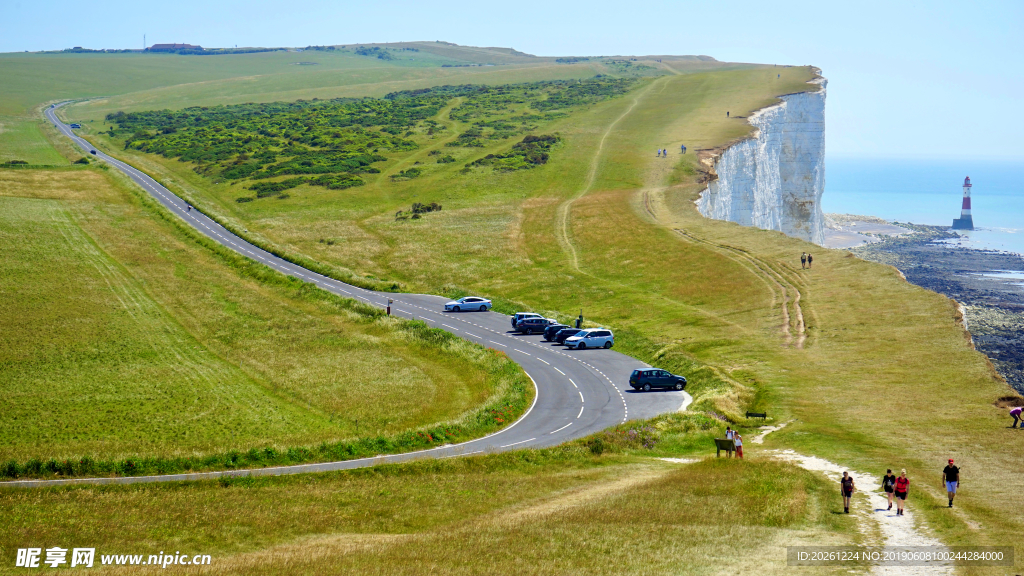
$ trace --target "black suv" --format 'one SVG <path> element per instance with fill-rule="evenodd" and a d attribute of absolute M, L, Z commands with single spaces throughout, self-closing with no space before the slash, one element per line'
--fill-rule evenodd
<path fill-rule="evenodd" d="M 545 328 L 543 336 L 546 341 L 552 341 L 555 339 L 555 335 L 561 330 L 569 326 L 562 324 L 554 323 Z"/>
<path fill-rule="evenodd" d="M 516 323 L 515 327 L 515 331 L 525 334 L 530 334 L 543 332 L 545 328 L 552 324 L 552 320 L 544 318 L 532 318 L 525 318 Z"/>
<path fill-rule="evenodd" d="M 566 339 L 573 336 L 582 330 L 578 328 L 574 328 L 568 327 L 560 330 L 556 332 L 554 339 L 555 343 L 564 345 Z"/>
<path fill-rule="evenodd" d="M 638 369 L 633 371 L 629 379 L 630 386 L 636 390 L 650 391 L 653 388 L 668 388 L 680 391 L 685 389 L 687 381 L 684 377 L 675 375 L 667 371 L 655 368 L 649 369 Z"/>

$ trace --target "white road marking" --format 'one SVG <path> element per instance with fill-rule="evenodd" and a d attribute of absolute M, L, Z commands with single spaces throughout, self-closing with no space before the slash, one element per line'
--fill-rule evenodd
<path fill-rule="evenodd" d="M 579 419 L 581 416 L 584 410 L 584 406 L 581 406 L 580 412 L 579 413 L 576 418 Z"/>
<path fill-rule="evenodd" d="M 555 367 L 554 369 L 558 372 L 564 376 L 565 376 L 565 373 L 560 370 L 559 368 Z"/>
<path fill-rule="evenodd" d="M 501 448 L 505 448 L 532 441 L 537 439 L 536 438 L 532 438 L 530 439 L 501 446 L 499 447 Z"/>
<path fill-rule="evenodd" d="M 578 390 L 578 387 L 576 383 L 570 378 L 567 379 L 574 385 L 572 386 L 576 387 Z"/>
<path fill-rule="evenodd" d="M 566 428 L 568 427 L 573 423 L 571 422 L 560 428 L 549 433 L 549 434 L 553 434 L 565 429 Z"/>

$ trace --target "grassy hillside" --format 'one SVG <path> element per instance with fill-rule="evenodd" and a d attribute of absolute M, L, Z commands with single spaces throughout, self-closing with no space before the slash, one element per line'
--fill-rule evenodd
<path fill-rule="evenodd" d="M 198 245 L 104 170 L 0 170 L 0 233 L 8 255 L 0 264 L 0 281 L 7 296 L 0 305 L 0 384 L 5 400 L 0 429 L 6 441 L 0 451 L 0 462 L 55 459 L 198 456 L 266 447 L 289 448 L 362 437 L 387 436 L 443 422 L 462 425 L 462 433 L 475 434 L 496 427 L 478 418 L 479 410 L 494 403 L 524 403 L 529 381 L 507 360 L 472 345 L 327 294 Z"/>
<path fill-rule="evenodd" d="M 510 172 L 481 169 L 474 161 L 509 150 L 514 140 L 484 143 L 483 148 L 451 146 L 470 126 L 445 108 L 433 120 L 448 129 L 431 137 L 414 129 L 415 150 L 388 150 L 377 174 L 364 175 L 365 186 L 340 191 L 299 186 L 285 200 L 238 203 L 239 187 L 198 175 L 189 164 L 128 149 L 122 155 L 160 177 L 197 204 L 265 242 L 357 273 L 398 280 L 411 290 L 480 292 L 566 319 L 582 308 L 590 320 L 616 328 L 621 349 L 649 362 L 686 373 L 705 364 L 719 384 L 702 390 L 693 407 L 739 418 L 754 403 L 767 407 L 775 419 L 795 421 L 773 441 L 872 471 L 904 467 L 922 481 L 928 520 L 949 542 L 1002 542 L 1021 525 L 1020 507 L 989 504 L 1021 501 L 1008 445 L 1019 449 L 1023 439 L 1004 428 L 1005 413 L 992 402 L 1008 392 L 982 356 L 969 348 L 948 299 L 906 284 L 894 271 L 774 233 L 701 219 L 691 204 L 701 187 L 702 167 L 693 151 L 723 147 L 750 131 L 743 117 L 785 93 L 803 90 L 814 72 L 807 68 L 749 67 L 642 78 L 627 95 L 572 109 L 567 116 L 539 123 L 533 134 L 559 134 L 560 142 L 542 167 Z M 952 516 L 939 506 L 938 473 L 948 457 L 957 457 L 978 474 L 971 482 L 985 498 L 967 498 Z M 445 209 L 414 221 L 394 219 L 414 202 L 439 202 Z M 816 253 L 815 271 L 802 271 L 795 265 L 801 251 Z M 453 150 L 455 164 L 436 164 L 431 153 Z M 97 141 L 112 149 L 122 148 L 122 140 L 95 135 Z M 393 178 L 414 166 L 424 170 L 417 178 Z M 671 158 L 654 157 L 657 148 L 669 148 Z M 679 144 L 686 144 L 692 153 L 679 155 Z"/>
<path fill-rule="evenodd" d="M 577 447 L 380 467 L 364 470 L 273 479 L 246 479 L 173 485 L 0 492 L 0 511 L 11 520 L 10 530 L 0 530 L 0 556 L 7 559 L 23 542 L 88 539 L 97 549 L 97 573 L 109 573 L 98 566 L 101 554 L 156 554 L 162 549 L 213 555 L 208 574 L 438 573 L 520 573 L 525 565 L 537 573 L 621 574 L 643 572 L 698 574 L 746 572 L 754 566 L 760 574 L 787 574 L 782 545 L 850 544 L 859 540 L 853 518 L 830 513 L 839 505 L 837 492 L 816 474 L 770 460 L 742 462 L 720 460 L 682 466 L 644 458 L 592 456 Z M 827 574 L 832 569 L 802 568 L 808 574 Z M 51 514 L 60 514 L 65 521 L 53 524 Z M 124 522 L 108 522 L 112 512 Z"/>
<path fill-rule="evenodd" d="M 767 410 L 772 420 L 792 424 L 768 438 L 768 447 L 793 448 L 870 473 L 906 467 L 915 485 L 913 506 L 947 544 L 1004 544 L 1017 541 L 1024 522 L 1019 460 L 1024 435 L 1008 428 L 1005 413 L 994 401 L 1009 392 L 983 356 L 971 349 L 951 301 L 906 283 L 895 270 L 774 233 L 701 218 L 692 205 L 706 176 L 696 153 L 721 148 L 750 132 L 744 117 L 783 94 L 807 89 L 815 71 L 806 67 L 729 65 L 690 58 L 596 59 L 566 63 L 492 50 L 436 45 L 383 58 L 339 51 L 247 55 L 244 65 L 204 68 L 170 56 L 164 78 L 126 85 L 122 94 L 70 107 L 67 117 L 86 120 L 84 133 L 100 146 L 149 172 L 194 204 L 262 243 L 343 271 L 401 282 L 407 290 L 446 293 L 475 292 L 566 320 L 583 310 L 589 321 L 616 329 L 618 350 L 701 381 L 692 409 L 748 425 L 742 414 L 751 407 Z M 743 464 L 704 464 L 649 487 L 676 517 L 700 509 L 713 516 L 673 524 L 641 492 L 534 523 L 499 524 L 488 523 L 446 524 L 438 536 L 352 540 L 340 532 L 395 533 L 402 527 L 368 528 L 373 523 L 322 523 L 309 530 L 246 526 L 246 517 L 227 522 L 245 535 L 273 534 L 250 547 L 208 536 L 215 549 L 252 553 L 224 571 L 266 567 L 267 571 L 318 571 L 295 555 L 330 554 L 355 571 L 380 556 L 411 572 L 428 565 L 438 549 L 450 550 L 443 566 L 477 567 L 478 557 L 513 570 L 519 557 L 553 571 L 615 571 L 617 566 L 678 566 L 683 558 L 708 554 L 704 533 L 753 543 L 824 541 L 844 528 L 809 504 L 795 518 L 760 509 L 756 518 L 744 514 L 748 495 L 761 494 L 786 502 L 814 490 L 813 480 L 746 484 Z M 304 182 L 261 198 L 254 186 L 308 175 L 281 171 L 264 179 L 227 177 L 227 171 L 252 159 L 233 154 L 200 164 L 148 153 L 136 143 L 163 138 L 150 126 L 144 139 L 105 120 L 109 113 L 301 99 L 373 96 L 446 84 L 499 84 L 591 78 L 598 74 L 634 80 L 627 93 L 591 102 L 570 103 L 506 138 L 473 124 L 509 122 L 531 110 L 527 87 L 515 88 L 519 97 L 472 119 L 460 113 L 473 107 L 473 95 L 459 94 L 393 135 L 413 145 L 380 144 L 382 123 L 366 125 L 376 143 L 318 131 L 316 121 L 273 135 L 318 150 L 381 155 L 357 175 L 362 185 L 341 189 Z M 257 383 L 303 372 L 282 358 L 295 351 L 273 336 L 296 329 L 261 316 L 263 304 L 223 301 L 236 279 L 210 274 L 177 285 L 179 261 L 162 262 L 159 275 L 128 264 L 142 258 L 121 252 L 119 235 L 104 243 L 102 229 L 72 210 L 74 220 L 113 260 L 124 265 L 191 335 Z M 206 328 L 191 314 L 194 305 L 210 306 L 203 316 L 215 327 L 235 314 L 262 319 L 264 347 Z M 555 137 L 544 164 L 508 171 L 515 148 L 528 135 Z M 295 382 L 276 392 L 336 429 L 349 426 Z M 951 456 L 964 467 L 964 487 L 956 509 L 946 509 L 938 473 Z M 268 145 L 275 163 L 324 166 L 309 150 L 286 153 L 283 141 Z M 138 506 L 135 488 L 73 490 L 85 500 L 101 494 L 123 507 Z M 127 212 L 109 228 L 137 230 L 128 237 L 147 239 L 148 213 Z M 17 89 L 25 106 L 68 93 L 38 83 Z M 137 489 L 186 502 L 217 486 Z M 253 483 L 275 504 L 303 479 Z M 284 295 L 277 309 L 284 316 L 294 308 L 315 316 L 318 305 Z M 763 546 L 762 554 L 718 555 L 716 561 L 740 571 L 750 559 L 770 556 Z M 748 463 L 755 473 L 809 478 L 780 464 Z M 516 486 L 524 494 L 545 494 L 546 476 L 537 472 Z M 398 505 L 372 504 L 363 517 L 402 517 Z M 441 203 L 443 210 L 403 220 L 414 203 Z M 146 247 L 164 259 L 187 249 L 178 243 Z M 815 253 L 815 269 L 802 271 L 796 262 L 803 251 Z M 46 235 L 12 223 L 21 243 Z M 671 534 L 666 541 L 630 539 L 638 531 Z M 498 66 L 441 67 L 439 57 L 458 63 L 494 63 Z M 727 499 L 702 491 L 701 483 L 724 489 Z M 523 556 L 511 557 L 519 542 L 533 543 Z M 60 266 L 57 252 L 40 246 L 39 252 Z M 280 354 L 277 361 L 260 362 L 261 354 Z M 192 531 L 210 522 L 193 516 Z M 225 287 L 200 299 L 209 285 Z M 371 346 L 364 361 L 377 363 Z"/>

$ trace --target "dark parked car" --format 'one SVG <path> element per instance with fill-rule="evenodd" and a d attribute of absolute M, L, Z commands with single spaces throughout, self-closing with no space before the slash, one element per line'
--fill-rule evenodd
<path fill-rule="evenodd" d="M 522 320 L 526 318 L 542 318 L 541 314 L 534 313 L 522 312 L 518 312 L 511 317 L 511 324 L 514 330 L 517 324 Z"/>
<path fill-rule="evenodd" d="M 569 328 L 564 328 L 558 331 L 555 335 L 554 341 L 558 344 L 564 344 L 566 339 L 573 336 L 582 330 L 578 328 Z"/>
<path fill-rule="evenodd" d="M 515 331 L 525 334 L 541 333 L 548 326 L 554 322 L 552 320 L 544 318 L 531 318 L 523 318 L 516 324 Z"/>
<path fill-rule="evenodd" d="M 648 391 L 654 388 L 670 388 L 680 391 L 685 389 L 687 382 L 685 377 L 674 375 L 667 371 L 655 368 L 649 369 L 638 369 L 633 371 L 629 379 L 629 383 L 634 389 L 639 390 Z"/>
<path fill-rule="evenodd" d="M 568 326 L 563 324 L 555 323 L 545 328 L 543 336 L 546 341 L 553 341 L 555 338 L 555 336 L 561 329 L 568 328 Z"/>
<path fill-rule="evenodd" d="M 95 150 L 90 150 L 90 154 L 95 155 L 97 154 L 97 151 Z"/>

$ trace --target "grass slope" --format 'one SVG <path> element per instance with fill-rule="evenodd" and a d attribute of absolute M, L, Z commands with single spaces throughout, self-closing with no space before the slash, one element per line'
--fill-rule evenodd
<path fill-rule="evenodd" d="M 5 397 L 0 432 L 7 441 L 0 450 L 0 459 L 155 456 L 172 457 L 267 446 L 288 447 L 366 436 L 388 435 L 441 422 L 463 423 L 475 431 L 490 424 L 477 420 L 478 409 L 513 398 L 512 388 L 525 386 L 525 377 L 506 360 L 456 338 L 436 338 L 433 333 L 273 275 L 228 260 L 200 246 L 125 191 L 124 185 L 99 170 L 0 171 L 1 234 L 9 255 L 0 265 L 4 293 L 12 296 L 1 303 L 0 385 Z"/>
<path fill-rule="evenodd" d="M 11 520 L 0 532 L 0 557 L 6 559 L 25 542 L 90 540 L 100 554 L 157 554 L 160 549 L 213 555 L 212 565 L 204 573 L 230 574 L 417 573 L 519 573 L 528 565 L 534 573 L 579 573 L 616 574 L 652 571 L 691 574 L 744 572 L 755 566 L 760 574 L 787 574 L 779 546 L 815 543 L 849 544 L 857 540 L 854 519 L 830 513 L 839 505 L 837 492 L 818 475 L 772 461 L 706 461 L 681 467 L 645 458 L 590 455 L 577 447 L 374 468 L 352 472 L 158 486 L 83 488 L 38 491 L 6 490 L 0 492 L 0 511 Z M 828 573 L 825 569 L 804 568 L 808 574 Z M 112 512 L 124 522 L 109 523 Z M 65 521 L 50 521 L 58 513 Z"/>
<path fill-rule="evenodd" d="M 435 139 L 408 153 L 392 153 L 378 178 L 359 188 L 339 192 L 297 190 L 287 201 L 237 204 L 229 186 L 212 184 L 178 162 L 126 152 L 125 156 L 164 178 L 192 200 L 266 242 L 360 274 L 399 280 L 412 290 L 477 292 L 567 320 L 582 307 L 589 320 L 616 328 L 621 349 L 644 360 L 703 379 L 693 407 L 738 419 L 749 406 L 767 407 L 773 418 L 796 420 L 773 441 L 871 471 L 905 467 L 920 483 L 921 507 L 930 524 L 950 543 L 1004 543 L 1012 540 L 1024 521 L 1013 458 L 1024 438 L 1005 429 L 1005 413 L 992 403 L 1008 391 L 982 356 L 968 346 L 951 301 L 907 284 L 892 270 L 771 232 L 702 219 L 693 208 L 703 168 L 692 151 L 724 147 L 750 131 L 743 117 L 775 100 L 775 95 L 807 89 L 812 69 L 764 67 L 675 74 L 643 81 L 631 94 L 576 111 L 537 130 L 561 134 L 562 143 L 545 167 L 517 173 L 475 172 L 467 179 L 458 171 L 463 163 L 500 150 L 501 144 L 462 152 L 457 164 L 431 167 L 417 179 L 396 181 L 388 177 L 427 159 L 431 150 L 447 150 L 445 137 Z M 963 460 L 973 487 L 952 514 L 944 508 L 937 475 L 949 456 Z M 446 209 L 416 221 L 395 221 L 393 214 L 413 202 L 436 202 Z M 801 251 L 815 252 L 815 270 L 801 271 L 795 262 Z M 656 147 L 677 151 L 685 142 L 692 154 L 655 158 Z M 465 127 L 440 113 L 454 135 Z"/>

